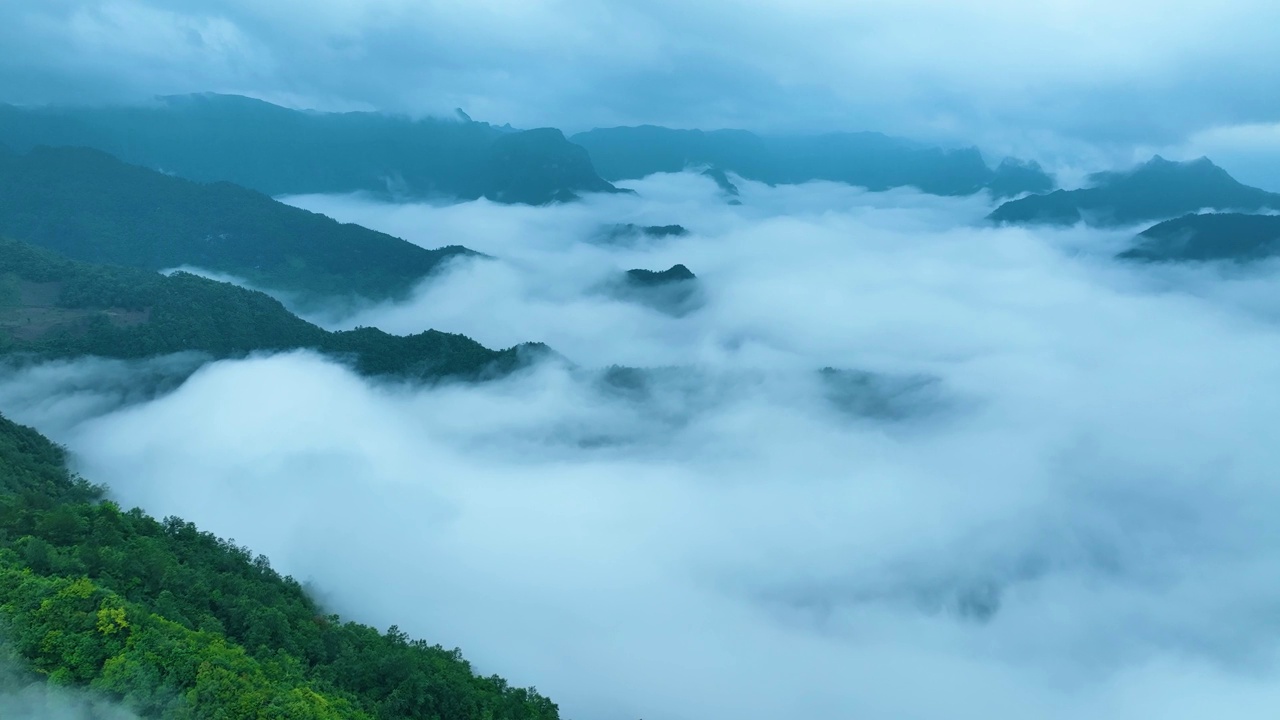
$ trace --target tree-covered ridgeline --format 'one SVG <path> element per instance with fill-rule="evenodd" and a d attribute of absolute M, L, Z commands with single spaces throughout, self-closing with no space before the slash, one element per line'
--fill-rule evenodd
<path fill-rule="evenodd" d="M 372 327 L 331 333 L 296 317 L 278 301 L 263 293 L 185 273 L 167 275 L 135 269 L 80 263 L 26 243 L 0 238 L 0 353 L 24 353 L 40 358 L 72 358 L 86 356 L 133 359 L 190 351 L 204 353 L 214 358 L 242 357 L 250 353 L 311 349 L 348 362 L 360 374 L 422 380 L 450 377 L 477 379 L 505 374 L 549 351 L 542 345 L 524 345 L 498 351 L 487 348 L 465 336 L 430 330 L 410 336 L 395 336 Z"/>
<path fill-rule="evenodd" d="M 0 235 L 36 244 L 78 260 L 154 271 L 190 265 L 243 278 L 257 286 L 294 295 L 301 303 L 319 304 L 354 298 L 380 301 L 405 297 L 416 284 L 441 269 L 448 260 L 476 254 L 456 244 L 430 251 L 398 238 L 277 202 L 266 195 L 224 182 L 203 184 L 126 163 L 97 150 L 71 147 L 38 147 L 25 154 L 0 153 Z"/>
<path fill-rule="evenodd" d="M 94 689 L 146 717 L 220 719 L 434 718 L 441 720 L 556 720 L 558 707 L 534 690 L 513 687 L 500 677 L 478 675 L 460 653 L 408 637 L 395 626 L 384 632 L 331 615 L 308 596 L 299 583 L 274 571 L 267 559 L 175 517 L 159 521 L 136 509 L 127 511 L 105 497 L 105 491 L 67 471 L 65 452 L 35 431 L 0 417 L 0 639 L 47 682 Z"/>

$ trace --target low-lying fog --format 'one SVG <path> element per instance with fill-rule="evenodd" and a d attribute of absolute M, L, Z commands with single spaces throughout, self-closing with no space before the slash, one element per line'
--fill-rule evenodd
<path fill-rule="evenodd" d="M 170 392 L 162 379 L 187 367 L 185 358 L 138 364 L 90 361 L 8 371 L 0 384 L 0 410 L 51 433 L 73 450 L 80 472 L 157 516 L 176 514 L 265 554 L 345 616 L 462 649 L 479 669 L 546 692 L 573 719 L 1152 718 L 1261 717 L 1280 706 L 1280 482 L 1280 325 L 1276 267 L 1175 269 L 1126 266 L 1110 259 L 1133 231 L 990 229 L 978 222 L 990 208 L 986 198 L 944 199 L 903 192 L 872 194 L 828 184 L 773 188 L 743 182 L 740 207 L 727 204 L 709 179 L 682 173 L 630 184 L 640 193 L 553 207 L 391 205 L 354 197 L 294 197 L 288 202 L 433 246 L 460 243 L 497 259 L 461 261 L 406 303 L 317 318 L 332 328 L 372 324 L 400 334 L 431 328 L 466 334 L 492 347 L 543 340 L 578 366 L 551 362 L 499 382 L 426 388 L 371 382 L 306 352 L 211 364 Z M 665 269 L 680 262 L 699 276 L 701 307 L 678 318 L 600 290 L 627 268 Z M 689 236 L 608 242 L 608 227 L 621 223 L 687 226 Z M 613 364 L 662 370 L 639 376 L 603 370 Z M 154 400 L 129 389 L 135 376 L 157 389 Z"/>

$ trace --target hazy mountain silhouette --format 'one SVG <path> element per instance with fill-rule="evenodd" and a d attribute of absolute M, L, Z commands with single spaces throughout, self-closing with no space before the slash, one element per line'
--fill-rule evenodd
<path fill-rule="evenodd" d="M 588 154 L 554 129 L 515 131 L 465 119 L 416 119 L 373 113 L 326 113 L 292 110 L 249 98 L 230 95 L 204 94 L 161 98 L 146 106 L 21 108 L 0 105 L 0 139 L 20 152 L 41 145 L 87 146 L 103 150 L 130 162 L 203 182 L 228 181 L 272 195 L 363 191 L 413 196 L 447 196 L 462 199 L 488 198 L 499 202 L 540 204 L 575 198 L 578 193 L 618 191 L 594 172 Z"/>
<path fill-rule="evenodd" d="M 664 271 L 652 271 L 644 269 L 634 269 L 627 271 L 627 279 L 630 284 L 643 287 L 650 287 L 667 285 L 696 279 L 696 275 L 682 264 L 677 264 Z"/>
<path fill-rule="evenodd" d="M 635 243 L 644 240 L 661 240 L 666 238 L 687 236 L 690 231 L 678 224 L 658 226 L 642 226 L 631 223 L 625 223 L 603 227 L 599 239 L 602 243 L 626 245 Z"/>
<path fill-rule="evenodd" d="M 1280 255 L 1280 216 L 1271 215 L 1223 214 L 1200 214 L 1186 216 L 1160 223 L 1141 233 L 1134 248 L 1118 255 L 1125 259 L 1155 262 L 1227 260 L 1245 262 Z"/>
<path fill-rule="evenodd" d="M 645 305 L 661 312 L 678 317 L 688 314 L 701 306 L 703 298 L 695 274 L 682 264 L 677 264 L 664 271 L 653 271 L 645 269 L 632 269 L 627 271 L 612 289 L 612 294 L 620 299 Z"/>
<path fill-rule="evenodd" d="M 986 188 L 1004 198 L 1026 192 L 1043 192 L 1054 188 L 1054 181 L 1034 163 L 1007 163 L 995 170 L 988 167 L 977 149 L 947 150 L 918 144 L 877 133 L 839 133 L 811 136 L 767 137 L 740 130 L 681 130 L 650 126 L 597 129 L 572 136 L 571 140 L 587 149 L 597 170 L 608 180 L 637 178 L 658 172 L 679 172 L 689 167 L 710 166 L 721 172 L 732 172 L 745 178 L 772 184 L 801 183 L 814 180 L 838 181 L 877 191 L 909 186 L 938 195 L 968 195 Z"/>
<path fill-rule="evenodd" d="M 1092 174 L 1087 188 L 1068 191 L 1062 190 L 1006 202 L 990 214 L 989 219 L 1001 223 L 1013 223 L 1070 225 L 1082 222 L 1098 226 L 1118 226 L 1163 220 L 1208 209 L 1253 212 L 1270 208 L 1280 209 L 1280 195 L 1244 185 L 1206 158 L 1188 162 L 1175 162 L 1156 156 L 1152 160 L 1127 171 Z"/>
<path fill-rule="evenodd" d="M 717 167 L 710 167 L 702 171 L 702 175 L 709 178 L 715 182 L 721 193 L 731 205 L 741 205 L 739 198 L 740 190 L 730 179 L 724 170 Z"/>
<path fill-rule="evenodd" d="M 201 184 L 128 164 L 99 151 L 85 148 L 38 148 L 25 155 L 0 155 L 0 235 L 32 242 L 79 260 L 157 270 L 186 265 L 240 276 L 261 287 L 294 293 L 303 301 L 355 296 L 378 300 L 400 297 L 451 258 L 475 253 L 457 245 L 429 251 L 400 239 L 280 203 L 265 195 L 228 183 Z"/>

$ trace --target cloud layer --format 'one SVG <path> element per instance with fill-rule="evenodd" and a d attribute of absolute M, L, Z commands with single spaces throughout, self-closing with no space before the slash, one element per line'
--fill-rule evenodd
<path fill-rule="evenodd" d="M 6 656 L 0 660 L 0 716 L 10 720 L 138 720 L 136 715 L 92 693 L 56 686 L 34 678 L 13 668 L 11 659 Z"/>
<path fill-rule="evenodd" d="M 461 263 L 408 302 L 326 322 L 463 332 L 494 346 L 543 339 L 580 365 L 547 364 L 498 383 L 421 388 L 372 383 L 307 352 L 213 364 L 157 399 L 121 397 L 121 373 L 168 376 L 170 365 L 82 363 L 9 370 L 0 381 L 0 410 L 49 430 L 72 447 L 82 472 L 157 515 L 178 514 L 268 555 L 345 615 L 462 648 L 481 670 L 540 687 L 572 718 L 1183 718 L 1260 716 L 1279 702 L 1276 530 L 1280 356 L 1274 266 L 1239 272 L 1122 267 L 1109 259 L 1128 234 L 981 228 L 983 199 L 937 199 L 906 192 L 871 195 L 837 185 L 773 188 L 743 182 L 742 207 L 721 204 L 709 179 L 675 174 L 634 184 L 641 194 L 556 207 L 386 205 L 350 197 L 295 198 L 290 201 L 431 245 L 460 241 L 501 259 Z M 708 305 L 680 320 L 592 292 L 599 282 L 631 267 L 662 268 L 684 262 L 702 281 Z M 837 402 L 824 365 L 938 380 L 889 419 Z M 690 236 L 622 246 L 601 243 L 601 227 L 621 222 L 687 225 Z M 608 382 L 611 363 L 670 368 L 638 386 Z"/>
<path fill-rule="evenodd" d="M 903 0 L 841 4 L 815 0 L 680 3 L 660 0 L 639 4 L 586 0 L 486 1 L 461 4 L 379 0 L 283 0 L 266 4 L 248 0 L 15 0 L 0 8 L 0 37 L 9 51 L 0 62 L 4 101 L 80 100 L 205 91 L 241 92 L 286 103 L 337 109 L 368 108 L 419 113 L 449 113 L 459 105 L 478 118 L 530 127 L 552 125 L 571 130 L 635 123 L 798 131 L 874 129 L 929 140 L 981 144 L 994 152 L 1037 157 L 1058 165 L 1111 163 L 1126 159 L 1135 148 L 1178 145 L 1197 135 L 1280 121 L 1280 97 L 1270 70 L 1280 59 L 1271 29 L 1280 21 L 1280 7 L 1264 0 L 1239 0 L 1180 8 L 1175 14 L 1154 0 L 1028 3 L 1011 0 Z"/>

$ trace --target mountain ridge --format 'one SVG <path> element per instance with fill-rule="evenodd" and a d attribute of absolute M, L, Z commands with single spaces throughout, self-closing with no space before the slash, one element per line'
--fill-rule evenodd
<path fill-rule="evenodd" d="M 1134 247 L 1118 255 L 1120 259 L 1148 262 L 1203 262 L 1220 261 L 1251 262 L 1280 255 L 1280 216 L 1230 213 L 1190 214 L 1160 223 L 1138 234 Z"/>
<path fill-rule="evenodd" d="M 987 166 L 977 148 L 946 150 L 874 132 L 831 133 L 808 136 L 764 136 L 742 130 L 686 130 L 643 125 L 626 127 L 600 128 L 573 135 L 570 139 L 588 150 L 600 175 L 610 180 L 633 179 L 659 172 L 679 172 L 691 167 L 708 166 L 766 184 L 794 184 L 817 180 L 842 182 L 876 191 L 912 186 L 926 193 L 942 195 L 968 195 L 987 189 L 1004 196 L 1053 189 L 1054 180 L 1035 163 L 1014 162 L 994 169 Z"/>
<path fill-rule="evenodd" d="M 1082 222 L 1089 225 L 1112 227 L 1160 221 L 1206 210 L 1255 212 L 1268 209 L 1280 209 L 1280 194 L 1272 193 L 1240 183 L 1206 157 L 1184 162 L 1171 161 L 1157 155 L 1150 160 L 1124 171 L 1107 171 L 1089 175 L 1089 187 L 1073 190 L 1058 190 L 1048 194 L 1034 195 L 1004 203 L 988 216 L 989 221 L 1001 224 L 1031 224 L 1072 225 Z"/>
<path fill-rule="evenodd" d="M 259 292 L 181 272 L 167 276 L 136 269 L 81 263 L 23 242 L 0 238 L 0 355 L 46 359 L 91 356 L 124 359 L 139 359 L 193 351 L 215 359 L 241 358 L 256 352 L 284 352 L 307 349 L 347 363 L 359 374 L 424 382 L 445 379 L 483 379 L 505 375 L 552 352 L 544 345 L 528 343 L 501 350 L 488 349 L 466 336 L 430 330 L 402 337 L 368 327 L 336 332 L 326 331 L 292 314 L 278 300 Z"/>
<path fill-rule="evenodd" d="M 0 104 L 0 140 L 21 152 L 41 145 L 93 147 L 129 162 L 202 182 L 228 181 L 269 195 L 363 192 L 419 198 L 446 196 L 462 200 L 485 198 L 504 203 L 544 204 L 576 198 L 582 192 L 620 192 L 596 174 L 586 153 L 569 142 L 560 131 L 548 128 L 518 132 L 475 121 L 400 116 L 366 112 L 332 113 L 294 110 L 244 96 L 206 93 L 158 98 L 150 104 L 127 106 L 24 108 Z"/>
<path fill-rule="evenodd" d="M 281 203 L 263 194 L 227 182 L 199 183 L 127 163 L 101 151 L 87 148 L 37 147 L 24 154 L 0 155 L 0 234 L 46 247 L 79 260 L 157 270 L 189 265 L 241 277 L 260 287 L 297 295 L 304 304 L 359 298 L 375 301 L 400 299 L 450 260 L 479 254 L 457 244 L 429 250 L 391 236 Z"/>

